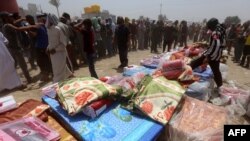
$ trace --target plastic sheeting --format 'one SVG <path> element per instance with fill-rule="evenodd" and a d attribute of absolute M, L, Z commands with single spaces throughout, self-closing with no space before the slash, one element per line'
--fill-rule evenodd
<path fill-rule="evenodd" d="M 183 73 L 185 69 L 185 65 L 183 61 L 179 59 L 177 60 L 165 61 L 167 62 L 163 63 L 162 68 L 162 73 L 166 78 L 171 80 L 176 79 Z"/>
<path fill-rule="evenodd" d="M 147 68 L 143 66 L 131 65 L 132 66 L 125 67 L 124 70 L 123 75 L 126 76 L 131 76 L 135 74 L 140 72 L 146 74 L 150 74 L 148 75 L 154 74 L 152 73 L 156 70 L 148 68 Z"/>
<path fill-rule="evenodd" d="M 166 131 L 169 131 L 169 135 L 167 139 L 169 141 L 219 141 L 223 139 L 223 127 L 227 120 L 227 111 L 225 108 L 216 106 L 199 100 L 188 97 L 185 97 L 184 103 L 182 108 L 178 114 L 172 118 L 169 124 L 169 129 Z"/>
<path fill-rule="evenodd" d="M 206 80 L 208 81 L 201 81 L 195 82 L 188 87 L 185 93 L 187 95 L 194 98 L 205 101 L 208 101 L 210 96 L 211 96 L 211 89 L 212 85 L 211 84 L 211 79 L 210 81 Z"/>
<path fill-rule="evenodd" d="M 144 59 L 140 61 L 140 64 L 145 67 L 155 69 L 157 68 L 160 62 L 160 59 L 152 58 L 148 58 L 150 59 Z"/>
<path fill-rule="evenodd" d="M 220 98 L 225 101 L 223 102 L 228 104 L 230 104 L 226 106 L 226 107 L 231 114 L 234 115 L 242 116 L 246 114 L 248 108 L 248 104 L 250 99 L 250 92 L 236 87 L 222 87 L 220 93 Z"/>

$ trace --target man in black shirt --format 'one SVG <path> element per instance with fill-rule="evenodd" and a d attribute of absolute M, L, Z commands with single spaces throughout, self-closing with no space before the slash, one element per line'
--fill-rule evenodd
<path fill-rule="evenodd" d="M 130 33 L 128 28 L 126 27 L 124 23 L 124 19 L 122 17 L 118 17 L 117 22 L 118 26 L 115 31 L 115 36 L 114 38 L 116 43 L 117 43 L 119 54 L 121 64 L 117 67 L 120 68 L 122 68 L 128 66 L 128 57 L 127 59 L 128 51 L 128 45 L 129 37 Z"/>

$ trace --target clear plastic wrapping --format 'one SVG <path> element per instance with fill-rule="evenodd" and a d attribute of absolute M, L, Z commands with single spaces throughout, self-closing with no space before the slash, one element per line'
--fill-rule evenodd
<path fill-rule="evenodd" d="M 226 125 L 227 119 L 227 111 L 225 108 L 216 106 L 199 100 L 188 97 L 185 97 L 185 99 L 182 107 L 179 113 L 174 116 L 173 117 L 170 122 L 167 131 L 168 136 L 167 140 L 170 141 L 218 141 L 223 140 L 223 127 L 225 123 Z"/>

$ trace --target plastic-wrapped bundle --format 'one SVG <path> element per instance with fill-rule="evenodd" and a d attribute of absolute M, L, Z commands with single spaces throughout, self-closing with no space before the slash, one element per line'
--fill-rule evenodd
<path fill-rule="evenodd" d="M 183 58 L 185 57 L 185 53 L 183 49 L 182 51 L 180 51 L 176 52 L 171 55 L 170 60 L 184 59 Z"/>
<path fill-rule="evenodd" d="M 207 68 L 208 64 L 202 64 L 202 65 L 198 67 L 193 70 L 195 72 L 200 73 L 204 72 Z"/>
<path fill-rule="evenodd" d="M 250 96 L 250 92 L 236 87 L 235 88 L 231 87 L 223 87 L 225 86 L 221 87 L 221 89 L 220 94 L 222 98 L 225 98 L 232 101 L 234 100 L 238 100 L 242 106 L 246 108 L 249 101 Z"/>
<path fill-rule="evenodd" d="M 223 81 L 226 81 L 228 73 L 228 66 L 226 64 L 220 63 L 220 69 L 222 76 Z"/>
<path fill-rule="evenodd" d="M 124 77 L 125 76 L 119 75 L 114 75 L 116 76 L 106 77 L 100 78 L 100 80 L 106 83 L 111 85 L 114 84 L 115 84 L 121 81 Z"/>
<path fill-rule="evenodd" d="M 140 61 L 140 64 L 145 67 L 155 69 L 157 68 L 160 62 L 160 59 L 150 58 L 148 59 L 144 59 Z"/>
<path fill-rule="evenodd" d="M 250 95 L 249 91 L 243 90 L 236 87 L 221 87 L 220 95 L 221 99 L 223 99 L 225 103 L 230 103 L 226 107 L 231 114 L 233 115 L 237 115 L 242 116 L 246 114 L 248 108 L 248 104 L 250 99 Z"/>
<path fill-rule="evenodd" d="M 193 84 L 189 85 L 189 86 L 185 93 L 187 95 L 194 98 L 205 101 L 208 101 L 209 97 L 211 96 L 210 81 L 200 81 L 198 82 L 194 82 Z"/>
<path fill-rule="evenodd" d="M 163 65 L 166 61 L 169 61 L 171 56 L 173 53 L 174 52 L 168 52 L 164 54 L 160 59 L 159 66 L 158 64 L 158 69 L 161 69 Z"/>
<path fill-rule="evenodd" d="M 137 73 L 132 76 L 130 77 L 125 77 L 118 82 L 112 84 L 114 85 L 112 86 L 116 85 L 120 86 L 123 91 L 122 95 L 120 96 L 127 98 L 127 99 L 131 97 L 132 95 L 133 94 L 137 92 L 138 91 L 136 86 L 139 84 L 145 75 L 144 73 Z"/>
<path fill-rule="evenodd" d="M 168 79 L 176 79 L 182 74 L 185 69 L 184 66 L 184 62 L 181 60 L 175 60 L 171 61 L 165 61 L 167 62 L 163 63 L 162 68 L 162 72 L 164 76 Z"/>
<path fill-rule="evenodd" d="M 171 121 L 169 123 L 169 127 L 170 128 L 165 131 L 169 131 L 169 135 L 167 139 L 165 140 L 172 141 L 218 141 L 223 140 L 223 127 L 225 123 L 226 125 L 227 119 L 227 112 L 225 108 L 216 106 L 199 100 L 188 97 L 185 97 L 184 103 L 182 108 L 180 112 L 176 115 L 172 117 Z"/>
<path fill-rule="evenodd" d="M 203 80 L 207 80 L 213 78 L 213 73 L 210 67 L 207 67 L 206 70 L 200 73 L 196 72 L 193 72 L 194 75 L 199 77 Z"/>
<path fill-rule="evenodd" d="M 143 66 L 131 65 L 132 66 L 125 67 L 124 70 L 123 75 L 126 76 L 131 76 L 137 73 L 141 72 L 145 74 L 145 75 L 148 74 L 150 75 L 156 70 L 154 69 L 147 68 Z"/>
<path fill-rule="evenodd" d="M 197 48 L 192 48 L 194 47 L 187 49 L 185 51 L 185 56 L 194 57 L 194 56 L 198 56 L 200 52 L 201 51 Z"/>
<path fill-rule="evenodd" d="M 193 77 L 193 72 L 191 67 L 187 65 L 185 65 L 185 69 L 183 73 L 178 77 L 178 80 L 181 82 L 189 81 L 193 81 L 194 75 Z"/>

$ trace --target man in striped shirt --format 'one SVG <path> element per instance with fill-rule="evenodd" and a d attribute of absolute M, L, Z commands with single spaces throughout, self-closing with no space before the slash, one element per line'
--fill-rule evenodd
<path fill-rule="evenodd" d="M 192 62 L 191 62 L 190 66 L 194 69 L 202 64 L 207 61 L 211 68 L 214 75 L 214 79 L 217 85 L 217 89 L 218 88 L 222 86 L 222 76 L 219 68 L 220 66 L 220 59 L 222 55 L 223 49 L 224 49 L 226 44 L 225 39 L 225 27 L 224 29 L 223 25 L 219 24 L 218 20 L 214 18 L 211 18 L 207 23 L 207 27 L 211 32 L 209 44 L 209 48 L 203 53 L 201 57 L 196 60 Z"/>

